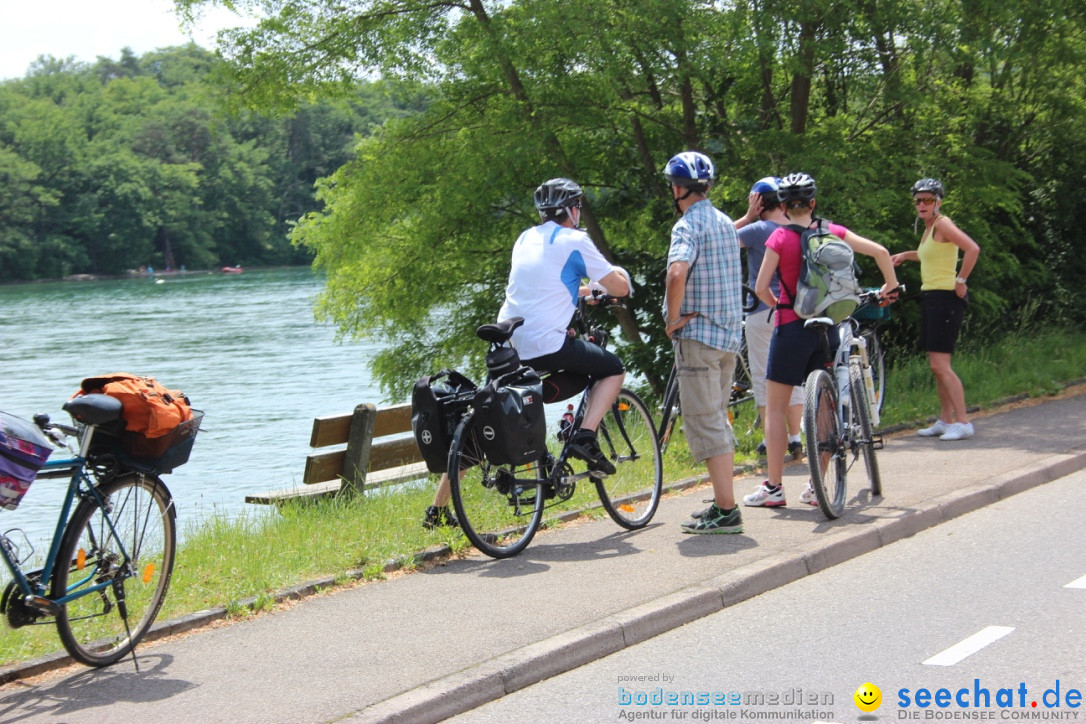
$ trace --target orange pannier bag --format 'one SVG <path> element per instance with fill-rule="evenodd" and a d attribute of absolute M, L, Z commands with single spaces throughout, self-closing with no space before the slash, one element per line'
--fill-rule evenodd
<path fill-rule="evenodd" d="M 122 414 L 126 431 L 148 438 L 157 438 L 167 435 L 180 424 L 193 418 L 189 401 L 183 392 L 166 388 L 151 377 L 134 375 L 129 373 L 114 373 L 84 379 L 77 395 L 95 393 L 102 393 L 118 399 L 122 402 Z"/>

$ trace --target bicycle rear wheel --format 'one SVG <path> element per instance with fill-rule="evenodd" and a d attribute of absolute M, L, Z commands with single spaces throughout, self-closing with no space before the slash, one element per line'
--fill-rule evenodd
<path fill-rule="evenodd" d="M 631 530 L 641 528 L 649 522 L 657 510 L 662 488 L 662 458 L 651 416 L 641 399 L 633 392 L 623 388 L 611 410 L 598 427 L 598 440 L 601 450 L 615 464 L 616 474 L 595 480 L 598 495 L 604 508 L 618 525 Z"/>
<path fill-rule="evenodd" d="M 881 416 L 883 409 L 886 385 L 885 368 L 885 353 L 876 329 L 867 329 L 860 334 L 866 341 L 867 354 L 871 367 L 875 397 L 874 404 Z"/>
<path fill-rule="evenodd" d="M 820 508 L 828 518 L 834 519 L 840 516 L 843 510 L 846 493 L 847 467 L 841 444 L 841 432 L 838 414 L 838 394 L 833 377 L 824 370 L 816 370 L 809 375 L 805 384 L 804 427 L 806 442 L 806 450 L 812 483 Z"/>
<path fill-rule="evenodd" d="M 681 412 L 679 402 L 679 393 L 676 367 L 673 364 L 666 386 L 661 407 L 662 415 L 657 434 L 661 453 L 665 452 L 670 441 L 678 426 L 677 422 Z"/>
<path fill-rule="evenodd" d="M 98 667 L 112 664 L 128 654 L 150 628 L 163 603 L 171 579 L 176 545 L 176 514 L 169 491 L 158 477 L 132 473 L 99 485 L 97 489 L 105 507 L 90 499 L 83 500 L 67 525 L 58 555 L 50 596 L 55 600 L 73 596 L 62 608 L 56 619 L 60 639 L 71 656 L 81 663 Z"/>
<path fill-rule="evenodd" d="M 874 433 L 871 421 L 870 406 L 859 357 L 854 357 L 849 360 L 851 400 L 851 413 L 854 427 L 851 437 L 853 446 L 859 448 L 859 453 L 863 456 L 872 495 L 876 496 L 881 495 L 881 479 L 875 452 Z"/>
<path fill-rule="evenodd" d="M 473 425 L 473 412 L 463 417 L 454 435 L 449 455 L 449 474 L 453 503 L 463 531 L 475 547 L 485 554 L 498 559 L 515 556 L 529 544 L 541 524 L 544 505 L 543 483 L 547 472 L 544 468 L 544 461 L 515 469 L 508 465 L 494 465 L 486 458 L 476 440 Z"/>

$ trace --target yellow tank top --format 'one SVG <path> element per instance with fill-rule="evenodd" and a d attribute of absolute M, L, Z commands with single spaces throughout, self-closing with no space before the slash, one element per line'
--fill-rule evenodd
<path fill-rule="evenodd" d="M 955 290 L 959 247 L 951 242 L 941 242 L 933 239 L 934 223 L 931 229 L 925 231 L 917 251 L 921 273 L 921 291 L 938 290 Z"/>

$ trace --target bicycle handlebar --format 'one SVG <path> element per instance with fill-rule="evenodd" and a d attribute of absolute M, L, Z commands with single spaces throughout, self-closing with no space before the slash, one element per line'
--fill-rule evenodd
<path fill-rule="evenodd" d="M 905 284 L 899 284 L 898 286 L 890 290 L 885 298 L 879 296 L 879 288 L 873 288 L 865 289 L 859 296 L 860 302 L 860 306 L 887 306 L 899 300 L 901 295 L 907 290 Z"/>
<path fill-rule="evenodd" d="M 754 311 L 759 305 L 760 301 L 751 287 L 744 284 L 742 287 L 742 300 L 743 298 L 742 310 L 744 314 L 748 314 Z"/>

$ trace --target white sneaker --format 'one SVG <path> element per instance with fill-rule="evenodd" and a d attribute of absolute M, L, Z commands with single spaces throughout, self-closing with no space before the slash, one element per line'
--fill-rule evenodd
<path fill-rule="evenodd" d="M 771 491 L 768 486 L 768 480 L 758 487 L 754 493 L 748 495 L 743 498 L 744 505 L 755 507 L 783 507 L 787 505 L 785 496 L 783 486 L 778 487 L 776 491 Z"/>
<path fill-rule="evenodd" d="M 941 436 L 949 430 L 952 425 L 944 422 L 941 419 L 937 419 L 933 425 L 929 427 L 917 430 L 918 436 L 931 437 Z"/>
<path fill-rule="evenodd" d="M 816 495 L 812 484 L 809 480 L 804 490 L 799 497 L 800 502 L 814 506 L 818 505 L 817 495 Z"/>
<path fill-rule="evenodd" d="M 974 428 L 971 423 L 952 423 L 940 437 L 940 440 L 954 441 L 957 440 L 968 439 L 974 435 Z"/>

